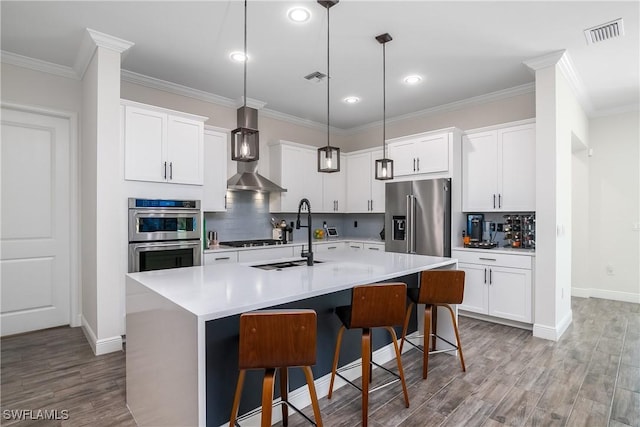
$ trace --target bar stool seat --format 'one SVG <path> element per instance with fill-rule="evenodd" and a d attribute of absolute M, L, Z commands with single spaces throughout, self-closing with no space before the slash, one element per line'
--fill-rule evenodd
<path fill-rule="evenodd" d="M 409 408 L 409 401 L 396 333 L 392 326 L 402 326 L 406 304 L 406 283 L 383 283 L 381 284 L 355 286 L 352 290 L 351 306 L 336 307 L 336 313 L 342 323 L 338 333 L 329 388 L 328 399 L 331 399 L 335 377 L 337 375 L 362 392 L 362 425 L 366 427 L 368 419 L 368 397 L 369 393 L 400 380 L 404 394 L 405 406 Z M 362 328 L 361 346 L 362 356 L 362 377 L 361 388 L 343 376 L 337 368 L 342 338 L 345 329 Z M 390 333 L 393 341 L 398 369 L 397 374 L 375 363 L 371 358 L 371 330 L 375 327 L 382 327 Z M 371 364 L 375 365 L 397 377 L 394 381 L 369 390 Z"/>
<path fill-rule="evenodd" d="M 280 385 L 283 425 L 288 426 L 288 406 L 292 408 L 313 424 L 322 427 L 322 422 L 311 368 L 316 362 L 317 317 L 315 310 L 265 310 L 241 314 L 240 318 L 239 365 L 240 370 L 230 420 L 230 426 L 238 425 L 236 421 L 246 372 L 250 369 L 265 369 L 262 391 L 262 408 L 261 427 L 271 426 L 275 373 L 277 369 L 280 376 Z M 305 375 L 313 408 L 315 423 L 297 408 L 288 402 L 288 367 L 301 367 Z"/>
<path fill-rule="evenodd" d="M 409 289 L 407 295 L 410 301 L 406 314 L 400 347 L 401 352 L 405 341 L 419 350 L 423 352 L 423 379 L 427 378 L 429 354 L 443 352 L 458 351 L 463 373 L 466 369 L 456 319 L 451 304 L 459 304 L 463 302 L 464 290 L 465 272 L 460 270 L 428 270 L 421 272 L 419 289 Z M 422 348 L 405 339 L 412 309 L 415 304 L 425 304 L 423 346 Z M 443 306 L 449 311 L 454 329 L 457 344 L 452 343 L 437 334 L 437 306 Z M 452 348 L 436 350 L 436 344 L 437 338 L 445 342 Z M 429 351 L 429 337 L 431 337 L 431 351 Z"/>

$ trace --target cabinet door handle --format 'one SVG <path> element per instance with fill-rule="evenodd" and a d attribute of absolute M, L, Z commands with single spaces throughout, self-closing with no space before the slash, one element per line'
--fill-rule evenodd
<path fill-rule="evenodd" d="M 491 261 L 495 261 L 498 259 L 489 258 L 481 257 L 477 258 L 480 260 Z"/>
<path fill-rule="evenodd" d="M 367 249 L 377 251 L 380 249 L 376 247 L 370 247 Z"/>
<path fill-rule="evenodd" d="M 224 200 L 224 207 L 226 211 L 227 208 L 227 196 L 225 193 Z"/>
<path fill-rule="evenodd" d="M 491 286 L 492 282 L 492 271 L 493 270 L 489 269 L 489 283 Z"/>
<path fill-rule="evenodd" d="M 416 160 L 417 159 L 413 158 L 413 170 L 415 173 L 416 169 Z"/>
<path fill-rule="evenodd" d="M 501 194 L 499 194 L 498 197 L 498 207 L 501 208 Z"/>
<path fill-rule="evenodd" d="M 172 166 L 172 162 L 170 162 L 169 165 L 170 174 L 169 179 L 172 180 L 172 170 L 173 170 Z"/>
<path fill-rule="evenodd" d="M 487 270 L 485 267 L 484 272 L 484 282 L 486 285 L 487 281 Z"/>
<path fill-rule="evenodd" d="M 164 165 L 164 172 L 163 177 L 166 181 L 167 177 L 167 163 L 165 160 Z"/>
<path fill-rule="evenodd" d="M 216 256 L 215 261 L 226 260 L 230 260 L 230 257 L 217 257 Z"/>
<path fill-rule="evenodd" d="M 373 211 L 373 200 L 371 200 L 371 209 L 369 210 Z"/>
<path fill-rule="evenodd" d="M 350 246 L 351 248 L 360 249 L 360 247 L 358 246 Z"/>
<path fill-rule="evenodd" d="M 339 202 L 340 201 L 336 200 L 336 211 L 339 211 Z"/>
<path fill-rule="evenodd" d="M 421 159 L 417 158 L 417 170 L 419 173 L 420 169 L 419 160 Z"/>
<path fill-rule="evenodd" d="M 326 249 L 328 250 L 333 250 L 338 248 L 335 246 L 331 246 Z"/>
<path fill-rule="evenodd" d="M 497 195 L 493 194 L 493 207 L 495 210 L 496 206 L 496 196 Z"/>

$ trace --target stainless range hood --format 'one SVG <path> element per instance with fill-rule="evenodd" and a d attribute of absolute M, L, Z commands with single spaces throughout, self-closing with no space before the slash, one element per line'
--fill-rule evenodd
<path fill-rule="evenodd" d="M 279 186 L 268 179 L 257 173 L 258 161 L 252 161 L 248 162 L 244 161 L 237 161 L 237 173 L 227 180 L 227 189 L 232 190 L 263 191 L 261 192 L 286 192 L 287 190 Z M 257 130 L 258 126 L 257 113 L 257 109 L 244 106 L 238 109 L 237 116 L 238 128 L 252 129 Z"/>

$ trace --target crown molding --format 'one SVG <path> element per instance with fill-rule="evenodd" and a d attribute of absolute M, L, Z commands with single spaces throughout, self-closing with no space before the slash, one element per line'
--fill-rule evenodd
<path fill-rule="evenodd" d="M 126 51 L 134 45 L 134 43 L 103 33 L 87 28 L 86 28 L 73 68 L 79 77 L 82 78 L 97 47 L 109 49 L 121 54 Z"/>
<path fill-rule="evenodd" d="M 151 77 L 123 69 L 121 72 L 121 79 L 127 82 L 183 96 L 189 97 L 195 99 L 220 105 L 226 107 L 233 108 L 237 105 L 234 100 L 207 92 L 190 88 L 186 86 Z"/>
<path fill-rule="evenodd" d="M 42 72 L 59 76 L 72 79 L 79 80 L 80 78 L 73 68 L 24 56 L 6 51 L 1 51 L 1 62 L 20 67 Z"/>
<path fill-rule="evenodd" d="M 627 113 L 640 111 L 640 105 L 636 103 L 635 104 L 631 104 L 623 106 L 617 107 L 612 108 L 604 110 L 599 110 L 592 113 L 589 117 L 593 118 L 597 118 L 610 116 Z"/>
<path fill-rule="evenodd" d="M 535 92 L 535 83 L 527 83 L 522 85 L 485 94 L 446 104 L 391 118 L 386 120 L 387 124 L 420 117 L 431 116 L 461 109 L 467 107 L 495 101 L 529 93 Z M 344 133 L 352 134 L 372 128 L 378 127 L 382 125 L 382 120 L 349 129 Z"/>
<path fill-rule="evenodd" d="M 535 72 L 541 69 L 557 65 L 560 71 L 567 81 L 578 101 L 588 116 L 591 116 L 595 113 L 593 107 L 583 83 L 574 66 L 568 51 L 566 50 L 560 50 L 522 62 L 528 67 Z"/>
<path fill-rule="evenodd" d="M 566 79 L 568 83 L 588 117 L 591 117 L 594 113 L 593 107 L 582 80 L 575 69 L 575 68 L 568 51 L 565 51 L 558 64 L 560 70 Z"/>
<path fill-rule="evenodd" d="M 247 101 L 246 103 L 247 107 L 253 108 L 259 110 L 263 109 L 266 104 L 267 106 L 267 103 L 259 100 L 247 97 Z M 244 96 L 241 96 L 235 100 L 235 104 L 236 108 L 239 108 L 244 106 Z"/>
<path fill-rule="evenodd" d="M 534 72 L 540 69 L 556 65 L 566 53 L 566 50 L 559 50 L 538 57 L 523 61 L 523 64 L 530 68 Z"/>

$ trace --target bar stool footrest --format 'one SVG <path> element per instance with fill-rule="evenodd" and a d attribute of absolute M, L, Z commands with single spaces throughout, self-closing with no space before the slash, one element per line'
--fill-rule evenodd
<path fill-rule="evenodd" d="M 459 349 L 457 345 L 440 336 L 436 334 L 431 334 L 428 336 L 434 336 L 444 342 L 453 347 L 449 349 L 435 350 L 430 350 L 428 354 L 436 354 L 446 352 L 458 351 Z M 413 343 L 410 339 L 406 338 L 405 342 L 422 352 L 425 350 L 420 345 Z M 411 339 L 424 338 L 424 335 L 419 335 L 417 336 L 412 336 Z"/>
<path fill-rule="evenodd" d="M 287 406 L 291 408 L 299 414 L 308 421 L 308 422 L 317 427 L 317 423 L 311 419 L 298 408 L 287 400 L 281 400 L 272 402 L 272 408 L 282 405 L 286 404 Z M 243 415 L 238 417 L 234 424 L 234 427 L 243 427 L 237 421 L 243 421 L 251 417 L 257 415 L 260 411 L 260 407 L 254 410 Z"/>

